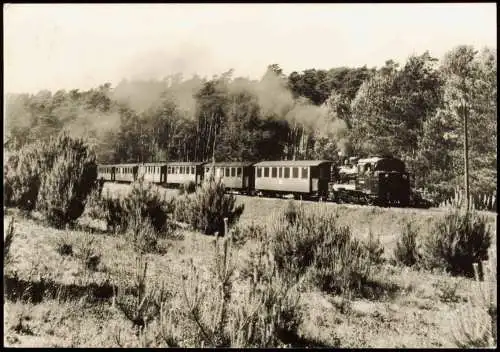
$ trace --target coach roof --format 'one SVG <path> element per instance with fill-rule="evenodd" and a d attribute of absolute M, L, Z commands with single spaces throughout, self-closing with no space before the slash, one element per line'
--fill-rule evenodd
<path fill-rule="evenodd" d="M 167 162 L 165 163 L 169 166 L 196 166 L 204 164 L 204 162 Z"/>
<path fill-rule="evenodd" d="M 232 162 L 217 162 L 213 164 L 211 163 L 210 162 L 205 164 L 205 167 L 210 167 L 213 165 L 216 167 L 245 167 L 250 166 L 254 164 L 253 162 L 242 162 L 234 161 Z"/>
<path fill-rule="evenodd" d="M 318 166 L 325 163 L 329 163 L 332 161 L 324 160 L 289 160 L 284 160 L 280 161 L 265 161 L 257 163 L 253 166 L 260 167 L 265 167 L 272 166 L 270 167 L 288 166 L 305 167 Z"/>

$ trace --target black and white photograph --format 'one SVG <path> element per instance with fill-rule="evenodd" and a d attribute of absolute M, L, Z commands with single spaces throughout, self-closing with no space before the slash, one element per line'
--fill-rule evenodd
<path fill-rule="evenodd" d="M 3 3 L 3 248 L 3 347 L 56 348 L 497 348 L 497 3 Z"/>

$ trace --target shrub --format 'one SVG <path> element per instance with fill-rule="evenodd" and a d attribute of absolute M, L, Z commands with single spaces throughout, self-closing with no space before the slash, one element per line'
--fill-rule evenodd
<path fill-rule="evenodd" d="M 347 227 L 340 227 L 320 244 L 316 253 L 312 272 L 311 273 L 313 281 L 322 291 L 344 294 L 353 292 L 361 292 L 362 286 L 370 278 L 371 270 L 371 263 L 365 248 L 357 239 L 350 239 L 350 229 Z M 336 237 L 344 239 L 339 241 Z"/>
<path fill-rule="evenodd" d="M 158 238 L 154 228 L 151 223 L 150 219 L 141 216 L 140 209 L 136 209 L 136 211 L 129 221 L 128 228 L 128 234 L 131 241 L 137 251 L 142 254 L 152 252 L 156 252 L 158 249 Z"/>
<path fill-rule="evenodd" d="M 424 239 L 423 244 L 423 265 L 429 269 L 439 267 L 455 275 L 463 275 L 471 277 L 474 275 L 473 267 L 473 263 L 480 262 L 487 258 L 487 252 L 491 242 L 491 235 L 485 218 L 473 212 L 465 212 L 455 211 L 448 214 L 441 220 L 437 222 L 431 234 Z"/>
<path fill-rule="evenodd" d="M 136 259 L 135 273 L 134 278 L 134 291 L 132 296 L 126 296 L 118 287 L 113 299 L 113 305 L 117 306 L 124 314 L 127 319 L 132 323 L 134 328 L 137 328 L 136 332 L 138 336 L 149 322 L 160 315 L 160 308 L 167 297 L 167 293 L 164 288 L 163 283 L 160 287 L 148 285 L 147 275 L 147 261 L 140 254 Z M 121 344 L 118 340 L 120 346 Z"/>
<path fill-rule="evenodd" d="M 75 253 L 75 257 L 79 259 L 83 266 L 83 267 L 92 271 L 97 271 L 99 263 L 100 263 L 101 255 L 95 248 L 95 237 L 89 234 L 85 234 L 84 236 L 80 238 L 77 244 Z"/>
<path fill-rule="evenodd" d="M 293 200 L 289 200 L 291 201 L 288 201 L 287 207 L 285 211 L 284 215 L 288 223 L 292 224 L 296 221 L 298 213 L 298 209 L 295 202 Z"/>
<path fill-rule="evenodd" d="M 383 263 L 384 259 L 383 257 L 384 249 L 384 248 L 379 238 L 375 238 L 375 237 L 371 229 L 369 231 L 368 239 L 369 240 L 364 243 L 364 247 L 368 254 L 368 257 L 371 263 L 375 264 L 379 264 Z"/>
<path fill-rule="evenodd" d="M 51 167 L 42 178 L 39 192 L 37 200 L 37 208 L 42 211 L 49 223 L 54 226 L 60 228 L 67 224 L 72 223 L 81 216 L 85 208 L 85 204 L 88 196 L 96 186 L 97 174 L 97 170 L 96 157 L 94 151 L 85 143 L 83 139 L 73 139 L 65 134 L 61 134 L 57 139 L 50 141 L 47 147 L 46 155 L 50 155 L 50 158 L 45 158 L 47 165 L 52 164 L 46 160 L 53 157 L 54 161 Z"/>
<path fill-rule="evenodd" d="M 167 211 L 167 203 L 161 195 L 159 190 L 156 186 L 141 179 L 139 179 L 132 184 L 130 193 L 123 199 L 122 206 L 128 220 L 136 216 L 136 211 L 140 211 L 140 216 L 144 219 L 148 219 L 156 232 L 159 233 L 164 230 L 168 218 Z"/>
<path fill-rule="evenodd" d="M 233 243 L 236 247 L 240 247 L 244 245 L 247 241 L 251 239 L 256 240 L 260 239 L 265 234 L 266 230 L 264 226 L 253 223 L 247 225 L 237 225 L 231 230 L 231 234 L 233 239 Z"/>
<path fill-rule="evenodd" d="M 279 217 L 271 230 L 271 234 L 273 241 L 272 249 L 277 269 L 284 275 L 290 275 L 291 279 L 298 279 L 307 273 L 312 282 L 325 291 L 342 292 L 352 289 L 358 289 L 369 278 L 371 265 L 369 254 L 365 246 L 359 241 L 351 237 L 350 228 L 336 225 L 338 216 L 334 213 L 323 212 L 319 209 L 307 212 L 302 208 L 297 208 L 294 222 L 289 222 L 286 213 Z"/>
<path fill-rule="evenodd" d="M 68 234 L 64 234 L 64 235 L 58 237 L 56 240 L 55 247 L 56 245 L 56 250 L 60 255 L 65 256 L 71 256 L 73 253 L 73 244 Z"/>
<path fill-rule="evenodd" d="M 469 292 L 467 305 L 455 315 L 452 318 L 451 330 L 453 339 L 458 348 L 489 347 L 496 347 L 497 343 L 497 275 L 496 270 L 497 262 L 496 249 L 490 249 L 489 257 L 488 261 L 484 261 L 482 265 L 484 272 L 484 280 L 480 281 L 479 264 L 474 262 L 475 280 Z"/>
<path fill-rule="evenodd" d="M 419 260 L 419 255 L 417 245 L 417 235 L 418 233 L 411 222 L 405 224 L 402 235 L 398 240 L 396 244 L 396 248 L 394 250 L 394 258 L 396 262 L 410 267 L 416 264 Z"/>
<path fill-rule="evenodd" d="M 173 220 L 183 222 L 187 224 L 191 224 L 193 216 L 197 214 L 192 214 L 192 209 L 193 196 L 187 195 L 186 194 L 172 199 L 171 203 L 171 207 L 173 210 Z"/>
<path fill-rule="evenodd" d="M 108 189 L 105 196 L 99 196 L 96 191 L 90 199 L 89 206 L 89 215 L 105 221 L 107 225 L 108 230 L 124 232 L 130 227 L 147 221 L 158 235 L 166 230 L 170 230 L 168 221 L 168 213 L 173 212 L 173 206 L 162 197 L 158 188 L 151 184 L 139 179 L 131 185 L 131 190 L 124 198 L 116 198 L 111 196 Z M 136 222 L 133 225 L 132 220 Z"/>
<path fill-rule="evenodd" d="M 10 156 L 5 167 L 4 184 L 5 191 L 4 196 L 7 205 L 12 205 L 24 210 L 30 211 L 35 208 L 41 181 L 44 170 L 44 166 L 51 167 L 42 161 L 43 150 L 45 146 L 39 142 L 34 143 L 26 145 L 15 154 Z"/>
<path fill-rule="evenodd" d="M 216 347 L 276 347 L 294 343 L 298 338 L 297 331 L 303 315 L 298 308 L 299 295 L 295 288 L 296 282 L 284 281 L 274 266 L 274 262 L 268 250 L 269 241 L 259 242 L 257 251 L 259 254 L 250 261 L 249 266 L 254 273 L 251 277 L 250 285 L 236 301 L 233 297 L 234 265 L 234 256 L 231 234 L 221 241 L 216 240 L 215 247 L 215 260 L 212 269 L 213 278 L 202 284 L 195 266 L 191 263 L 191 273 L 184 279 L 184 296 L 188 309 L 190 320 L 194 321 L 198 331 L 198 344 Z"/>
<path fill-rule="evenodd" d="M 191 180 L 192 181 L 186 182 L 187 183 L 181 185 L 179 189 L 179 193 L 180 195 L 187 194 L 191 194 L 195 192 L 196 190 L 196 184 L 195 182 Z"/>
<path fill-rule="evenodd" d="M 213 234 L 217 232 L 222 235 L 224 232 L 224 218 L 228 218 L 229 225 L 234 224 L 240 217 L 244 209 L 244 205 L 235 206 L 236 200 L 235 196 L 225 194 L 225 188 L 223 183 L 220 179 L 216 180 L 214 176 L 210 175 L 205 181 L 200 189 L 199 188 L 193 196 L 192 201 L 188 203 L 191 224 L 194 228 L 199 230 L 206 234 Z"/>
<path fill-rule="evenodd" d="M 118 231 L 125 231 L 127 225 L 128 217 L 120 198 L 116 198 L 112 197 L 108 189 L 105 196 L 99 196 L 96 192 L 91 196 L 88 203 L 89 211 L 89 215 L 93 218 L 102 220 L 106 222 L 107 231 L 117 232 Z"/>

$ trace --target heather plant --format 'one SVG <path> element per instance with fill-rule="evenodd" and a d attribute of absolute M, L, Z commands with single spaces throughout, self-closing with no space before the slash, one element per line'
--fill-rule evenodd
<path fill-rule="evenodd" d="M 435 224 L 432 232 L 423 240 L 422 253 L 422 264 L 426 269 L 441 268 L 455 275 L 463 275 L 471 277 L 474 276 L 473 263 L 480 262 L 487 259 L 487 251 L 491 244 L 491 233 L 485 218 L 474 212 L 468 211 L 455 211 L 448 214 Z"/>
<path fill-rule="evenodd" d="M 202 186 L 193 194 L 192 201 L 188 202 L 189 212 L 190 214 L 189 219 L 193 228 L 210 235 L 215 233 L 224 234 L 224 218 L 227 218 L 230 226 L 238 220 L 244 209 L 244 205 L 235 206 L 236 200 L 235 195 L 227 195 L 225 192 L 225 187 L 223 183 L 220 179 L 216 180 L 214 176 L 210 175 L 204 182 Z"/>
<path fill-rule="evenodd" d="M 415 227 L 411 222 L 407 222 L 404 226 L 403 231 L 401 236 L 396 243 L 396 247 L 393 254 L 395 262 L 410 267 L 415 265 L 419 262 L 420 258 L 418 251 L 417 238 L 418 233 Z"/>

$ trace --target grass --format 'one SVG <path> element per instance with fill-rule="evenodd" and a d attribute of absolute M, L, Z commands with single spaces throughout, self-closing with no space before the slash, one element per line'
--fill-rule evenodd
<path fill-rule="evenodd" d="M 87 218 L 80 219 L 81 228 L 93 229 L 92 241 L 84 242 L 101 255 L 98 270 L 89 270 L 78 257 L 58 253 L 58 242 L 63 237 L 65 242 L 74 244 L 74 251 L 88 233 L 84 230 L 57 230 L 46 227 L 36 219 L 24 217 L 9 208 L 9 216 L 4 218 L 4 228 L 8 227 L 11 215 L 16 217 L 15 234 L 10 250 L 10 263 L 4 268 L 4 275 L 20 282 L 36 283 L 49 282 L 57 293 L 50 295 L 46 293 L 42 301 L 36 303 L 25 300 L 4 299 L 4 345 L 19 347 L 141 347 L 141 342 L 128 318 L 114 305 L 111 296 L 103 294 L 102 300 L 96 300 L 99 290 L 85 290 L 92 285 L 99 288 L 115 285 L 126 291 L 133 288 L 137 253 L 124 237 L 104 233 L 105 225 Z M 320 345 L 335 347 L 393 347 L 424 348 L 457 346 L 449 336 L 450 323 L 458 310 L 466 306 L 472 279 L 454 277 L 438 272 L 426 272 L 393 265 L 388 262 L 382 264 L 374 276 L 388 288 L 382 294 L 370 299 L 344 298 L 305 287 L 298 305 L 305 315 L 298 331 L 303 337 Z M 182 278 L 189 274 L 190 261 L 198 270 L 201 280 L 208 280 L 214 259 L 212 249 L 215 238 L 194 232 L 182 231 L 178 239 L 161 240 L 166 251 L 143 254 L 148 263 L 147 284 L 164 282 L 173 307 L 182 305 Z M 340 223 L 350 225 L 354 234 L 366 239 L 370 229 L 384 247 L 384 255 L 391 255 L 405 222 L 411 218 L 421 233 L 428 231 L 436 219 L 445 214 L 439 210 L 389 209 L 303 202 L 304 206 L 337 209 Z M 238 197 L 237 204 L 245 203 L 245 210 L 239 223 L 267 224 L 275 212 L 287 206 L 284 200 Z M 235 297 L 243 291 L 248 283 L 238 277 L 255 241 L 250 239 L 235 249 L 236 266 Z M 127 192 L 127 186 L 106 184 L 114 193 Z M 492 215 L 488 218 L 495 234 L 493 242 L 496 246 L 496 217 Z M 177 190 L 166 190 L 167 197 L 176 195 Z"/>

